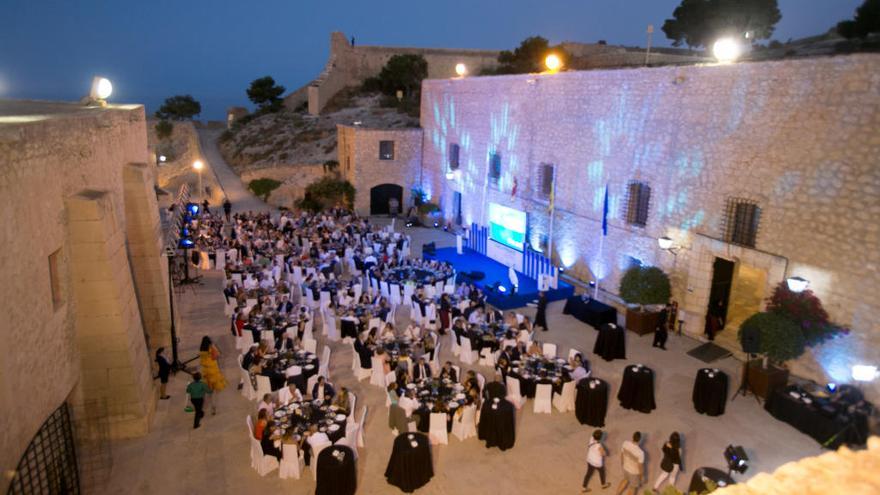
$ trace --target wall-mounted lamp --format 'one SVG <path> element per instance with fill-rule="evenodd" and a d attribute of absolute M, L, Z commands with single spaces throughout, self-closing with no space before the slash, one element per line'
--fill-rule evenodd
<path fill-rule="evenodd" d="M 660 249 L 668 251 L 675 256 L 677 256 L 679 250 L 683 248 L 682 246 L 676 246 L 671 238 L 667 236 L 664 236 L 657 239 L 658 245 Z"/>
<path fill-rule="evenodd" d="M 866 382 L 872 381 L 880 375 L 877 366 L 869 365 L 854 365 L 851 371 L 852 377 L 855 381 L 859 381 Z"/>
<path fill-rule="evenodd" d="M 467 68 L 465 64 L 463 63 L 457 63 L 455 67 L 455 71 L 458 77 L 464 77 L 467 73 Z"/>
<path fill-rule="evenodd" d="M 801 277 L 796 276 L 794 277 L 790 277 L 786 280 L 787 286 L 792 292 L 799 293 L 803 292 L 809 286 L 809 281 Z"/>

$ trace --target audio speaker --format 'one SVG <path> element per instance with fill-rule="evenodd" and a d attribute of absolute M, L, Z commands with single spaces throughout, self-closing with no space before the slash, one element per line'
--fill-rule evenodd
<path fill-rule="evenodd" d="M 741 336 L 741 343 L 743 352 L 750 354 L 758 354 L 761 352 L 760 339 L 760 329 L 750 326 L 740 328 Z"/>

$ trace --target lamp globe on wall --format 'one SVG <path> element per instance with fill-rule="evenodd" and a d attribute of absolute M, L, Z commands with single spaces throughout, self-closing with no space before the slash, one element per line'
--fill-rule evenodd
<path fill-rule="evenodd" d="M 799 276 L 789 277 L 786 281 L 787 286 L 792 292 L 799 293 L 803 292 L 809 286 L 809 281 Z"/>
<path fill-rule="evenodd" d="M 113 86 L 109 79 L 99 76 L 95 76 L 92 81 L 92 82 L 89 94 L 81 99 L 80 103 L 90 106 L 106 106 L 106 101 L 111 95 L 113 90 Z"/>
<path fill-rule="evenodd" d="M 673 246 L 673 241 L 670 237 L 666 236 L 664 236 L 657 239 L 659 248 L 665 250 L 670 250 Z"/>
<path fill-rule="evenodd" d="M 553 72 L 557 72 L 562 66 L 562 60 L 556 53 L 551 53 L 546 56 L 545 61 L 545 65 L 548 71 Z"/>
<path fill-rule="evenodd" d="M 851 373 L 853 380 L 863 382 L 868 382 L 872 381 L 880 375 L 877 366 L 869 365 L 853 365 L 851 371 Z"/>
<path fill-rule="evenodd" d="M 731 63 L 735 61 L 740 57 L 742 50 L 741 44 L 733 38 L 729 37 L 725 37 L 718 40 L 713 44 L 712 51 L 715 58 L 721 63 Z"/>
<path fill-rule="evenodd" d="M 457 63 L 455 66 L 455 73 L 460 77 L 464 77 L 467 73 L 467 68 L 465 64 L 463 63 Z"/>

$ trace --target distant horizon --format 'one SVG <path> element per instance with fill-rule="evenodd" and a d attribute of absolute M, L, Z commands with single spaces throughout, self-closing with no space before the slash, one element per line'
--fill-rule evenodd
<path fill-rule="evenodd" d="M 610 46 L 645 47 L 647 24 L 654 25 L 653 47 L 672 47 L 660 28 L 681 0 L 631 0 L 624 2 L 594 0 L 574 5 L 563 0 L 548 0 L 539 5 L 527 0 L 468 2 L 461 0 L 448 0 L 443 6 L 412 4 L 399 0 L 381 0 L 368 4 L 345 0 L 332 10 L 309 4 L 297 6 L 283 0 L 264 0 L 257 9 L 233 0 L 195 0 L 183 5 L 173 0 L 156 0 L 151 2 L 83 0 L 68 2 L 60 0 L 6 0 L 0 10 L 0 98 L 75 101 L 87 93 L 92 76 L 101 75 L 115 83 L 111 102 L 144 104 L 149 115 L 169 96 L 189 93 L 203 105 L 199 120 L 224 120 L 226 107 L 237 106 L 253 109 L 244 92 L 253 79 L 270 75 L 290 93 L 320 75 L 328 58 L 330 32 L 341 31 L 361 45 L 512 50 L 527 36 L 542 35 L 554 44 L 567 41 L 593 44 L 604 39 Z M 839 21 L 850 18 L 863 0 L 778 0 L 782 16 L 771 39 L 782 41 L 824 34 Z"/>

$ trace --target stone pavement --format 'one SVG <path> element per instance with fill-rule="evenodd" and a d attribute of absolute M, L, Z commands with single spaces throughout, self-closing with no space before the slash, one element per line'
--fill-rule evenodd
<path fill-rule="evenodd" d="M 648 468 L 647 478 L 651 484 L 659 472 L 660 447 L 673 429 L 682 433 L 685 469 L 676 486 L 686 488 L 695 469 L 703 466 L 724 467 L 723 450 L 730 443 L 744 445 L 752 461 L 744 480 L 761 471 L 771 471 L 789 461 L 823 452 L 813 440 L 771 417 L 749 396 L 729 403 L 725 415 L 714 418 L 696 414 L 690 399 L 695 372 L 705 365 L 684 353 L 700 343 L 686 337 L 670 336 L 668 351 L 651 348 L 651 338 L 627 334 L 628 360 L 605 362 L 590 353 L 597 332 L 562 312 L 563 302 L 551 303 L 548 312 L 550 331 L 537 337 L 559 344 L 559 355 L 567 355 L 570 346 L 586 351 L 596 376 L 609 381 L 611 395 L 606 421 L 609 480 L 616 485 L 621 478 L 620 445 L 635 429 L 643 432 Z M 113 473 L 103 492 L 108 494 L 197 493 L 226 494 L 261 493 L 314 493 L 314 482 L 308 468 L 300 480 L 280 480 L 275 471 L 262 479 L 251 469 L 245 415 L 253 413 L 256 403 L 245 400 L 236 389 L 238 377 L 233 339 L 223 312 L 220 273 L 206 272 L 204 285 L 186 290 L 179 305 L 183 322 L 181 330 L 181 358 L 194 357 L 202 334 L 212 335 L 222 351 L 221 364 L 230 386 L 218 396 L 218 415 L 208 415 L 199 430 L 192 430 L 192 415 L 184 412 L 185 373 L 172 378 L 169 389 L 171 400 L 159 402 L 152 431 L 144 438 L 113 442 Z M 417 493 L 427 494 L 496 493 L 515 494 L 546 493 L 578 493 L 585 468 L 586 445 L 593 428 L 579 424 L 573 413 L 533 414 L 530 400 L 518 414 L 516 446 L 507 452 L 487 448 L 474 438 L 461 442 L 450 435 L 450 445 L 433 447 L 435 478 Z M 329 344 L 332 350 L 330 373 L 335 386 L 346 386 L 358 395 L 358 408 L 368 405 L 365 442 L 358 461 L 359 494 L 398 493 L 383 478 L 392 443 L 382 389 L 353 379 L 350 347 L 339 342 Z M 640 362 L 655 369 L 657 409 L 648 415 L 620 408 L 615 397 L 625 365 Z M 432 238 L 440 246 L 453 245 L 452 236 L 433 229 L 412 229 L 414 249 Z M 739 362 L 730 358 L 714 363 L 731 376 L 731 394 L 738 385 Z M 613 488 L 602 491 L 594 479 L 594 493 L 613 493 Z M 446 348 L 440 357 L 457 363 Z M 490 378 L 492 370 L 473 366 Z M 403 325 L 407 311 L 397 322 Z M 319 347 L 326 344 L 319 335 Z"/>
<path fill-rule="evenodd" d="M 200 147 L 207 166 L 215 175 L 225 195 L 233 203 L 233 211 L 273 211 L 274 209 L 253 195 L 239 177 L 225 161 L 220 152 L 217 144 L 217 140 L 224 129 L 215 129 L 197 128 Z"/>

